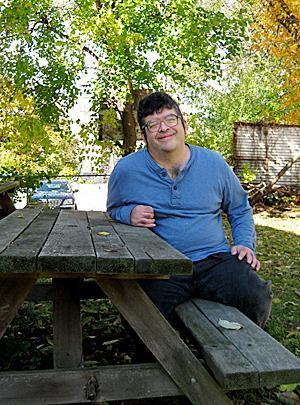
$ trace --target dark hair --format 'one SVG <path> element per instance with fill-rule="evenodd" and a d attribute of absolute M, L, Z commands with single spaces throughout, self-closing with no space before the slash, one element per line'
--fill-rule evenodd
<path fill-rule="evenodd" d="M 145 117 L 154 113 L 155 112 L 160 112 L 163 108 L 167 108 L 171 109 L 174 108 L 176 112 L 183 122 L 183 117 L 179 107 L 176 101 L 172 99 L 169 95 L 163 92 L 155 92 L 145 97 L 139 102 L 137 116 L 139 125 L 141 130 L 145 124 L 144 119 Z"/>

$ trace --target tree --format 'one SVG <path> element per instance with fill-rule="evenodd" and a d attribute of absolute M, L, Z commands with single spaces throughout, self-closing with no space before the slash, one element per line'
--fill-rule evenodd
<path fill-rule="evenodd" d="M 284 122 L 292 124 L 300 124 L 300 66 L 299 62 L 300 58 L 300 15 L 299 0 L 267 0 L 263 2 L 259 1 L 254 3 L 254 22 L 252 26 L 254 34 L 253 38 L 255 42 L 253 46 L 258 52 L 266 54 L 276 60 L 281 66 L 282 74 L 285 78 L 280 98 L 281 102 L 281 108 L 284 113 Z"/>
<path fill-rule="evenodd" d="M 0 83 L 0 173 L 2 178 L 20 180 L 21 187 L 29 187 L 37 184 L 40 179 L 57 175 L 63 169 L 65 173 L 74 172 L 79 160 L 75 157 L 74 140 L 65 132 L 62 137 L 62 131 L 58 132 L 45 123 L 36 112 L 34 100 L 30 96 L 25 97 L 21 91 L 15 89 L 6 81 L 2 79 Z"/>
<path fill-rule="evenodd" d="M 134 115 L 134 107 L 146 90 L 163 88 L 170 91 L 177 91 L 180 86 L 181 93 L 197 94 L 201 81 L 214 78 L 219 74 L 221 64 L 239 52 L 241 41 L 245 34 L 246 21 L 241 12 L 227 16 L 214 4 L 213 8 L 201 6 L 201 2 L 195 2 L 191 0 L 114 0 L 79 0 L 60 2 L 52 0 L 6 0 L 0 7 L 1 44 L 0 49 L 0 73 L 13 87 L 34 98 L 36 112 L 42 120 L 58 131 L 61 127 L 61 117 L 66 117 L 69 109 L 74 103 L 79 93 L 79 79 L 84 73 L 88 84 L 85 90 L 91 99 L 93 114 L 91 123 L 83 129 L 82 134 L 85 139 L 90 139 L 90 134 L 99 133 L 103 108 L 114 109 L 120 116 L 125 137 L 125 154 L 134 149 L 136 140 L 136 121 Z"/>
<path fill-rule="evenodd" d="M 229 65 L 227 65 L 224 71 L 224 77 L 219 86 L 215 86 L 210 85 L 198 100 L 198 106 L 199 112 L 192 115 L 189 121 L 191 129 L 190 141 L 195 144 L 210 148 L 218 151 L 229 160 L 232 158 L 232 142 L 233 124 L 240 121 L 249 122 L 281 122 L 283 118 L 284 113 L 281 109 L 281 104 L 278 96 L 282 90 L 283 79 L 280 73 L 280 68 L 269 61 L 253 57 L 246 53 L 243 57 L 239 57 Z"/>

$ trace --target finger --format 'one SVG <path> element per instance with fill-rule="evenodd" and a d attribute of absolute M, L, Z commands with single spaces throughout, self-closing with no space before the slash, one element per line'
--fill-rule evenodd
<path fill-rule="evenodd" d="M 236 246 L 233 246 L 231 249 L 231 253 L 232 255 L 236 255 L 238 251 Z"/>
<path fill-rule="evenodd" d="M 142 215 L 142 217 L 146 219 L 150 219 L 154 218 L 154 212 L 144 212 Z"/>
<path fill-rule="evenodd" d="M 255 256 L 254 259 L 251 264 L 252 268 L 256 271 L 259 271 L 260 267 L 260 263 L 259 260 L 255 259 L 257 258 Z"/>
<path fill-rule="evenodd" d="M 246 254 L 246 257 L 247 263 L 252 265 L 255 261 L 256 258 L 255 257 L 252 252 L 248 250 Z"/>
<path fill-rule="evenodd" d="M 240 249 L 239 251 L 238 249 L 239 256 L 238 254 L 238 259 L 241 260 L 242 260 L 246 257 L 244 256 L 247 256 L 247 250 L 245 249 Z"/>
<path fill-rule="evenodd" d="M 154 211 L 153 207 L 149 206 L 141 206 L 143 207 L 143 211 L 144 213 L 148 212 L 152 213 L 150 212 L 154 213 Z"/>
<path fill-rule="evenodd" d="M 153 219 L 141 218 L 138 222 L 138 226 L 151 227 L 155 226 L 155 220 Z"/>

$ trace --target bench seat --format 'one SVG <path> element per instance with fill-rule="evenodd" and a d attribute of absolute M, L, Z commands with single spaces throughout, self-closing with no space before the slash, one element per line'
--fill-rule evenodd
<path fill-rule="evenodd" d="M 281 384 L 300 383 L 300 360 L 272 337 L 243 314 L 238 309 L 218 303 L 201 299 L 193 299 L 183 303 L 176 308 L 176 315 L 192 335 L 200 347 L 201 354 L 207 365 L 222 388 L 226 390 L 234 390 L 276 386 Z M 240 323 L 244 327 L 236 330 L 225 329 L 218 324 L 219 319 Z"/>

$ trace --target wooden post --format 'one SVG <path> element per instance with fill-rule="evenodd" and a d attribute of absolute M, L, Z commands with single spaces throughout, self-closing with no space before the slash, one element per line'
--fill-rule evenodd
<path fill-rule="evenodd" d="M 35 282 L 37 278 L 21 278 L 14 277 L 12 278 L 8 278 L 0 279 L 0 338 L 3 336 L 8 326 L 15 316 L 23 303 L 32 286 Z"/>
<path fill-rule="evenodd" d="M 225 405 L 232 403 L 218 385 L 189 349 L 162 315 L 137 283 L 136 281 L 132 280 L 111 279 L 102 277 L 95 277 L 99 285 L 130 324 L 178 386 L 194 405 Z"/>
<path fill-rule="evenodd" d="M 82 364 L 82 336 L 80 318 L 80 303 L 79 288 L 81 279 L 71 279 L 53 278 L 54 296 L 53 323 L 54 357 L 54 368 L 65 368 L 80 367 Z"/>

